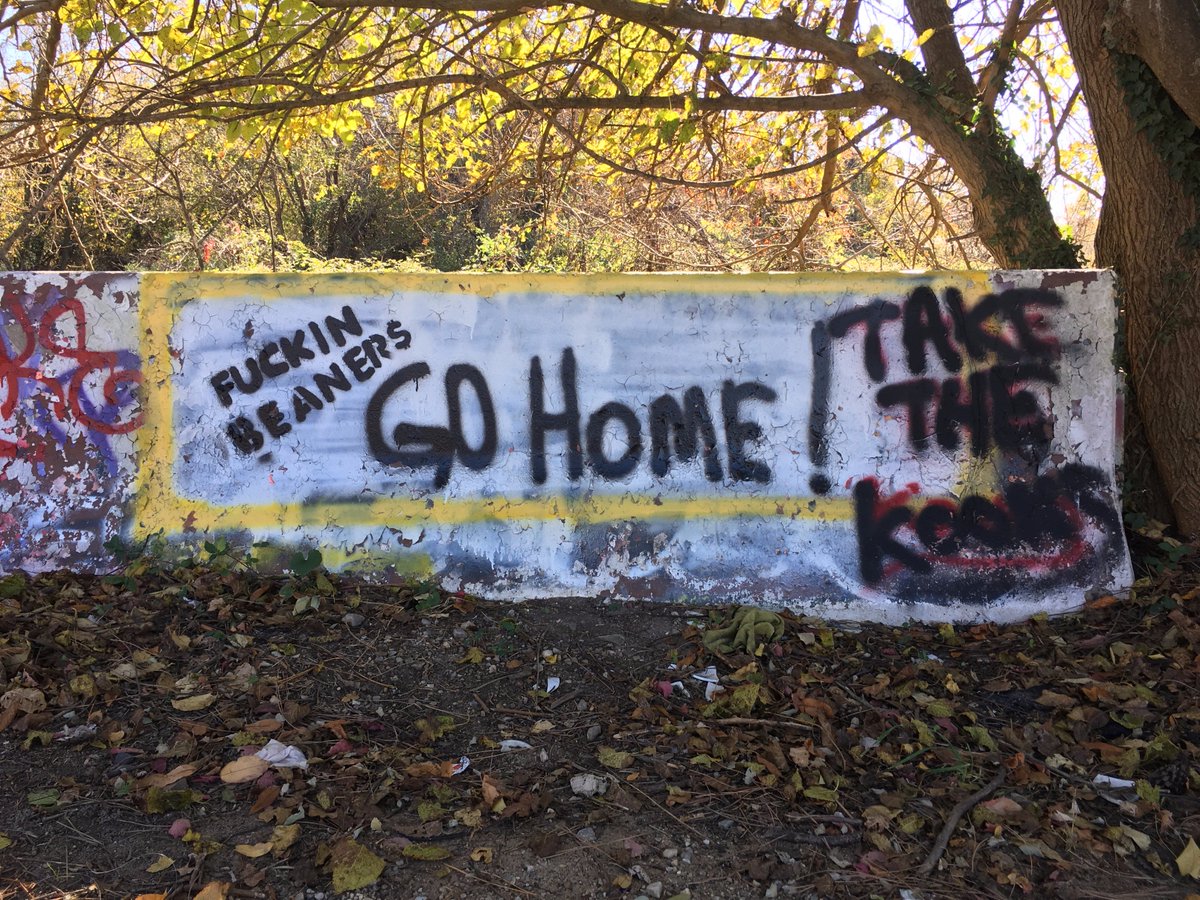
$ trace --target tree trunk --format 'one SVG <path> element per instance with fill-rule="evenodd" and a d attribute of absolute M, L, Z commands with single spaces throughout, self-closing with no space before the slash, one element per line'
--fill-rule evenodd
<path fill-rule="evenodd" d="M 1188 119 L 1177 106 L 1169 114 L 1164 129 L 1142 129 L 1131 113 L 1128 95 L 1119 77 L 1138 70 L 1143 84 L 1155 77 L 1137 56 L 1124 56 L 1108 47 L 1121 36 L 1107 33 L 1103 4 L 1092 0 L 1059 0 L 1057 7 L 1089 108 L 1106 186 L 1096 243 L 1098 264 L 1115 268 L 1122 286 L 1126 323 L 1126 346 L 1138 412 L 1177 523 L 1186 535 L 1200 535 L 1200 320 L 1200 253 L 1187 234 L 1200 218 L 1193 187 L 1176 162 L 1174 173 L 1159 148 L 1171 139 L 1171 115 L 1184 130 Z M 1143 41 L 1170 34 L 1186 23 L 1166 22 L 1141 34 Z M 1161 56 L 1176 49 L 1159 47 L 1153 56 Z M 1153 16 L 1157 3 L 1139 14 Z M 1144 126 L 1146 112 L 1139 110 Z"/>
<path fill-rule="evenodd" d="M 947 0 L 906 0 L 905 4 L 917 33 L 929 33 L 920 50 L 926 64 L 927 89 L 924 98 L 909 96 L 889 107 L 942 155 L 968 190 L 973 210 L 976 234 L 1000 266 L 1011 268 L 1079 268 L 1078 246 L 1062 237 L 1039 176 L 1017 155 L 989 105 L 979 103 L 976 87 L 960 44 L 952 10 Z"/>

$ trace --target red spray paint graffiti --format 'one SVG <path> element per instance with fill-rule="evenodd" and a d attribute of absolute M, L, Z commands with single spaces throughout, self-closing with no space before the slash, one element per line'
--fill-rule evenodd
<path fill-rule="evenodd" d="M 142 379 L 137 356 L 128 350 L 100 351 L 89 348 L 87 319 L 83 305 L 76 297 L 62 296 L 58 290 L 44 290 L 33 296 L 15 287 L 8 287 L 0 304 L 4 332 L 0 336 L 0 447 L 0 457 L 17 458 L 27 450 L 39 453 L 23 432 L 31 427 L 60 445 L 72 439 L 61 426 L 74 423 L 86 431 L 112 465 L 106 436 L 131 433 L 139 427 L 143 417 L 136 401 L 136 389 Z"/>

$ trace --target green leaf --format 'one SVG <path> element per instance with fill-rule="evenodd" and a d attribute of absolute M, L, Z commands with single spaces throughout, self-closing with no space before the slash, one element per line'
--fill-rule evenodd
<path fill-rule="evenodd" d="M 145 800 L 146 812 L 152 813 L 175 812 L 185 810 L 200 798 L 199 794 L 189 789 L 171 791 L 156 787 L 152 787 L 148 790 Z"/>
<path fill-rule="evenodd" d="M 807 798 L 824 802 L 836 802 L 838 799 L 838 790 L 817 786 L 807 787 L 802 794 Z"/>
<path fill-rule="evenodd" d="M 0 599 L 10 599 L 18 597 L 25 589 L 27 584 L 26 577 L 21 573 L 15 573 L 0 580 Z"/>
<path fill-rule="evenodd" d="M 438 802 L 425 800 L 417 804 L 417 812 L 422 822 L 428 822 L 433 820 L 442 818 L 446 813 L 445 808 Z"/>
<path fill-rule="evenodd" d="M 925 706 L 925 712 L 931 716 L 941 718 L 951 718 L 955 715 L 955 711 L 951 704 L 944 700 L 936 700 Z"/>
<path fill-rule="evenodd" d="M 27 800 L 30 805 L 35 807 L 46 808 L 56 806 L 62 792 L 55 788 L 45 788 L 32 791 L 27 794 Z"/>
<path fill-rule="evenodd" d="M 966 726 L 963 730 L 971 737 L 974 742 L 985 749 L 994 751 L 998 749 L 996 742 L 991 736 L 987 729 L 981 726 Z"/>
<path fill-rule="evenodd" d="M 402 855 L 407 858 L 422 861 L 437 861 L 449 858 L 452 854 L 446 848 L 434 845 L 410 844 L 401 849 Z"/>
<path fill-rule="evenodd" d="M 1135 783 L 1136 794 L 1140 799 L 1157 806 L 1161 805 L 1162 793 L 1160 788 L 1152 785 L 1147 781 L 1139 778 Z"/>
<path fill-rule="evenodd" d="M 297 577 L 304 577 L 311 573 L 321 566 L 322 562 L 322 556 L 319 550 L 313 549 L 304 554 L 298 553 L 293 555 L 289 563 L 289 567 Z"/>

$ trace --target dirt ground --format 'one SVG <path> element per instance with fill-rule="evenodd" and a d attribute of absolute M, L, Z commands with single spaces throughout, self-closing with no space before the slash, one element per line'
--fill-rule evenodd
<path fill-rule="evenodd" d="M 1200 577 L 1174 568 L 1144 580 L 1131 601 L 1100 600 L 1078 615 L 1014 626 L 840 626 L 788 615 L 748 649 L 706 650 L 701 635 L 729 619 L 734 610 L 574 601 L 498 604 L 441 593 L 426 584 L 387 589 L 333 576 L 263 577 L 221 553 L 209 561 L 168 568 L 144 560 L 109 578 L 58 574 L 0 582 L 0 898 L 159 896 L 324 898 L 645 897 L 1184 897 L 1200 890 L 1200 775 L 1194 765 L 1200 741 Z"/>

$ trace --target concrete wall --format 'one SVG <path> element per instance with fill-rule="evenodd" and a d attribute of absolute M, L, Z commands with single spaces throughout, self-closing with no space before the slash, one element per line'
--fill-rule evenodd
<path fill-rule="evenodd" d="M 868 276 L 92 275 L 5 275 L 0 380 L 0 568 L 105 567 L 110 536 L 193 542 L 212 536 L 322 549 L 327 563 L 383 573 L 435 575 L 447 587 L 494 597 L 607 596 L 784 604 L 845 618 L 1011 618 L 1074 607 L 1089 593 L 1124 589 L 1131 579 L 1113 476 L 1119 445 L 1119 392 L 1112 359 L 1115 315 L 1111 277 L 1101 271 Z"/>

